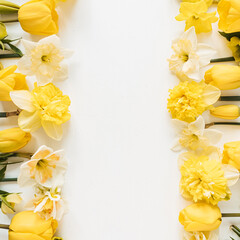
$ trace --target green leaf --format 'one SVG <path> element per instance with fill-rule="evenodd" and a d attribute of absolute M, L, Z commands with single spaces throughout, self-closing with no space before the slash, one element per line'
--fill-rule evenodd
<path fill-rule="evenodd" d="M 0 171 L 0 180 L 1 180 L 5 177 L 5 173 L 7 168 L 7 165 L 5 165 Z"/>
<path fill-rule="evenodd" d="M 232 37 L 236 37 L 240 38 L 240 32 L 230 33 L 220 32 L 219 30 L 219 33 L 229 41 L 230 41 Z"/>
<path fill-rule="evenodd" d="M 6 195 L 6 196 L 10 194 L 11 193 L 1 190 L 0 191 L 0 195 Z"/>
<path fill-rule="evenodd" d="M 19 48 L 18 48 L 14 45 L 10 43 L 8 43 L 6 44 L 10 46 L 9 47 L 13 50 L 13 52 L 17 54 L 21 57 L 23 56 L 23 54 Z"/>

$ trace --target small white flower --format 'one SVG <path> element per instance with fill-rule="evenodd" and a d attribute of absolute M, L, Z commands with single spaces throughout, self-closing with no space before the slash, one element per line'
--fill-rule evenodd
<path fill-rule="evenodd" d="M 199 148 L 204 148 L 211 145 L 215 145 L 220 139 L 222 137 L 222 133 L 220 131 L 212 129 L 205 129 L 205 122 L 202 116 L 199 116 L 196 121 L 189 123 L 175 119 L 172 120 L 173 125 L 176 130 L 177 136 L 175 140 L 174 146 L 172 148 L 173 151 L 179 151 L 185 148 L 189 150 L 196 150 Z"/>
<path fill-rule="evenodd" d="M 28 203 L 26 207 L 32 210 L 34 210 L 35 213 L 39 213 L 43 218 L 48 219 L 52 217 L 52 218 L 58 220 L 56 221 L 60 221 L 66 209 L 66 204 L 61 195 L 61 189 L 60 187 L 56 187 L 49 189 L 50 188 L 45 188 L 39 185 L 35 187 L 35 192 L 36 190 L 35 198 Z"/>
<path fill-rule="evenodd" d="M 53 80 L 58 81 L 67 79 L 68 75 L 68 67 L 64 60 L 68 58 L 72 55 L 72 51 L 62 48 L 61 45 L 60 38 L 55 35 L 53 35 L 42 39 L 38 42 L 33 42 L 25 40 L 21 40 L 25 49 L 25 53 L 23 57 L 19 60 L 18 65 L 20 71 L 25 74 L 31 76 L 35 75 L 37 79 L 38 85 L 44 85 L 49 83 L 53 81 Z"/>
<path fill-rule="evenodd" d="M 64 182 L 64 175 L 66 171 L 67 167 L 67 162 L 63 155 L 63 150 L 54 151 L 50 148 L 43 145 L 37 151 L 32 157 L 31 160 L 26 162 L 22 164 L 20 170 L 20 174 L 18 178 L 18 183 L 21 187 L 26 186 L 30 186 L 38 184 L 46 187 L 51 188 L 54 186 L 62 186 Z"/>
<path fill-rule="evenodd" d="M 217 52 L 209 46 L 205 44 L 197 44 L 197 38 L 194 27 L 192 27 L 185 32 L 177 40 L 173 41 L 172 48 L 174 51 L 174 53 L 169 60 L 169 66 L 170 70 L 174 72 L 182 81 L 188 80 L 192 80 L 201 81 L 200 67 L 201 68 L 209 64 L 211 59 L 214 55 Z"/>

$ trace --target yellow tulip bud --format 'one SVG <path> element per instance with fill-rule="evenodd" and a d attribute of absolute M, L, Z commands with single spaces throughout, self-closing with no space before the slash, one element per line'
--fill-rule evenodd
<path fill-rule="evenodd" d="M 216 65 L 214 66 L 205 73 L 205 82 L 209 84 L 213 85 L 217 87 L 221 90 L 228 90 L 235 89 L 240 87 L 240 68 L 239 66 L 227 65 L 221 64 L 223 65 Z"/>
<path fill-rule="evenodd" d="M 223 105 L 221 106 L 212 108 L 210 111 L 211 115 L 214 115 L 212 116 L 220 118 L 225 119 L 235 119 L 239 117 L 240 115 L 239 107 L 236 105 Z"/>
<path fill-rule="evenodd" d="M 218 23 L 219 29 L 220 29 L 227 33 L 239 32 L 240 30 L 240 26 L 238 23 L 240 20 L 239 10 L 240 8 L 240 1 L 238 0 L 221 0 L 218 5 L 219 21 L 219 25 Z"/>
<path fill-rule="evenodd" d="M 58 225 L 57 221 L 51 218 L 47 220 L 43 218 L 41 218 L 39 214 L 32 211 L 25 211 L 19 213 L 14 216 L 11 222 L 9 229 L 9 240 L 51 240 L 55 232 Z"/>
<path fill-rule="evenodd" d="M 6 27 L 3 23 L 0 23 L 0 40 L 1 40 L 7 36 L 7 32 Z"/>
<path fill-rule="evenodd" d="M 240 172 L 240 141 L 234 141 L 236 142 L 231 142 L 224 144 L 223 157 L 222 162 L 225 164 L 229 164 L 233 166 L 239 170 Z"/>
<path fill-rule="evenodd" d="M 14 90 L 28 90 L 28 87 L 26 81 L 26 76 L 20 73 L 14 73 L 17 68 L 17 66 L 15 65 L 13 65 L 1 70 L 0 71 L 0 101 L 11 101 L 10 95 L 9 93 Z"/>
<path fill-rule="evenodd" d="M 0 152 L 4 153 L 17 151 L 18 150 L 22 148 L 29 142 L 31 138 L 31 134 L 26 132 L 25 132 L 19 128 L 10 128 L 12 129 L 7 129 L 0 131 Z"/>
<path fill-rule="evenodd" d="M 179 215 L 179 220 L 182 225 L 183 225 L 185 230 L 189 232 L 193 232 L 210 231 L 217 229 L 220 225 L 221 223 L 221 218 L 222 216 L 220 210 L 217 206 L 215 206 L 205 203 L 197 203 L 190 205 L 181 211 Z"/>
<path fill-rule="evenodd" d="M 58 31 L 58 15 L 56 11 L 55 10 L 55 0 L 31 0 L 20 7 L 18 14 L 18 18 L 23 30 L 31 34 L 42 35 L 49 35 L 56 34 Z"/>

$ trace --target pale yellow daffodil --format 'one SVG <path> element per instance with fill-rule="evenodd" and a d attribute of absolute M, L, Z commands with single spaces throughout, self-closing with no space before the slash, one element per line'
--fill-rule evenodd
<path fill-rule="evenodd" d="M 180 6 L 180 13 L 177 17 L 176 15 L 176 20 L 181 21 L 187 20 L 186 21 L 186 25 L 185 30 L 187 30 L 194 25 L 196 33 L 206 32 L 210 32 L 212 29 L 212 23 L 216 22 L 219 19 L 215 16 L 217 12 L 207 13 L 208 7 L 208 6 L 204 0 L 201 1 L 192 3 L 193 2 L 182 2 Z"/>
<path fill-rule="evenodd" d="M 31 158 L 30 161 L 26 162 L 22 164 L 20 170 L 20 174 L 18 178 L 18 183 L 21 187 L 26 186 L 30 186 L 38 184 L 48 188 L 50 188 L 58 186 L 62 186 L 64 182 L 64 175 L 66 171 L 67 167 L 67 162 L 64 156 L 64 150 L 54 151 L 50 148 L 43 145 L 36 152 Z"/>
<path fill-rule="evenodd" d="M 173 119 L 172 122 L 176 131 L 177 135 L 174 146 L 172 148 L 173 151 L 179 151 L 185 148 L 189 150 L 203 149 L 207 147 L 207 146 L 214 145 L 221 139 L 222 135 L 223 134 L 219 131 L 214 129 L 205 129 L 205 122 L 202 116 L 199 116 L 194 122 L 188 123 L 184 121 L 181 121 L 177 119 Z"/>
<path fill-rule="evenodd" d="M 69 120 L 71 116 L 69 112 L 70 100 L 68 96 L 63 94 L 60 89 L 59 89 L 51 83 L 44 86 L 38 86 L 35 83 L 35 87 L 32 92 L 22 90 L 9 92 L 13 102 L 22 110 L 18 118 L 19 127 L 23 130 L 27 132 L 32 132 L 37 130 L 42 126 L 48 136 L 56 140 L 61 140 L 62 136 L 62 127 L 61 125 Z"/>

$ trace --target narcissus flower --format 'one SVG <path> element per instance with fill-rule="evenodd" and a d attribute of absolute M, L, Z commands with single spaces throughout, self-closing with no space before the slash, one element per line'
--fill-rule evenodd
<path fill-rule="evenodd" d="M 9 128 L 11 129 L 7 129 L 0 131 L 0 152 L 4 153 L 13 152 L 18 150 L 22 148 L 29 142 L 31 138 L 31 134 L 24 131 L 19 128 Z"/>
<path fill-rule="evenodd" d="M 35 87 L 32 92 L 21 90 L 9 92 L 13 102 L 22 110 L 19 116 L 18 121 L 19 127 L 23 130 L 27 132 L 32 132 L 37 130 L 42 126 L 49 137 L 50 137 L 56 140 L 61 140 L 62 136 L 62 127 L 61 125 L 69 120 L 71 116 L 69 112 L 70 100 L 68 96 L 63 94 L 60 89 L 59 89 L 51 83 L 44 86 L 38 86 L 35 83 Z"/>
<path fill-rule="evenodd" d="M 61 195 L 61 189 L 58 187 L 50 189 L 39 186 L 36 187 L 36 191 L 35 198 L 27 205 L 36 212 L 40 214 L 40 216 L 46 219 L 52 218 L 57 220 L 60 221 L 65 211 L 65 205 L 66 205 Z"/>
<path fill-rule="evenodd" d="M 215 144 L 221 139 L 222 135 L 220 131 L 212 129 L 205 129 L 205 122 L 202 116 L 199 116 L 196 121 L 189 123 L 175 119 L 172 120 L 172 124 L 173 123 L 177 133 L 177 137 L 174 145 L 172 149 L 172 150 L 177 151 L 179 151 L 185 148 L 190 150 L 203 149 L 210 145 L 214 145 Z"/>
<path fill-rule="evenodd" d="M 197 44 L 197 37 L 193 26 L 190 29 L 184 32 L 180 38 L 173 41 L 172 48 L 174 51 L 174 53 L 169 60 L 169 64 L 170 70 L 174 72 L 181 80 L 189 79 L 197 80 L 201 80 L 200 69 L 201 68 L 209 64 L 211 59 L 216 52 L 209 46 L 205 44 Z"/>
<path fill-rule="evenodd" d="M 56 11 L 55 10 L 55 0 L 31 0 L 20 7 L 18 14 L 18 18 L 20 23 L 23 30 L 31 34 L 42 35 L 50 35 L 58 33 L 58 15 Z"/>
<path fill-rule="evenodd" d="M 22 40 L 23 45 L 25 48 L 25 55 L 19 60 L 18 65 L 20 71 L 25 74 L 30 76 L 34 75 L 37 79 L 38 85 L 44 85 L 53 81 L 54 80 L 58 81 L 67 79 L 68 75 L 68 65 L 64 61 L 72 55 L 72 51 L 62 48 L 61 45 L 60 38 L 55 35 L 41 39 L 38 43 L 28 41 L 26 40 Z"/>
<path fill-rule="evenodd" d="M 233 37 L 230 39 L 230 43 L 229 41 L 228 46 L 231 50 L 234 58 L 237 63 L 239 63 L 240 61 L 240 39 L 237 37 Z"/>
<path fill-rule="evenodd" d="M 26 81 L 26 76 L 20 73 L 15 73 L 17 67 L 16 65 L 12 65 L 2 70 L 0 70 L 0 101 L 11 101 L 11 99 L 9 93 L 14 90 L 28 90 L 28 87 Z"/>
<path fill-rule="evenodd" d="M 178 160 L 183 162 L 180 168 L 181 175 L 180 188 L 181 194 L 187 199 L 191 200 L 195 202 L 201 202 L 203 201 L 215 205 L 220 201 L 230 199 L 231 193 L 228 187 L 228 181 L 225 176 L 224 169 L 219 159 L 209 159 L 209 156 L 205 155 L 200 155 L 200 156 L 190 152 L 187 152 L 180 155 L 181 160 Z M 240 174 L 236 174 L 237 181 Z"/>
<path fill-rule="evenodd" d="M 221 218 L 222 216 L 219 207 L 215 206 L 205 203 L 195 203 L 193 204 L 188 206 L 180 212 L 179 216 L 179 220 L 182 225 L 183 225 L 185 230 L 189 232 L 199 232 L 212 231 L 216 229 L 220 226 L 222 221 Z"/>
<path fill-rule="evenodd" d="M 205 76 L 205 81 L 208 85 L 209 84 L 213 85 L 222 90 L 228 90 L 235 89 L 240 87 L 240 67 L 231 65 L 219 64 L 221 65 L 216 65 L 214 66 L 210 69 L 206 71 Z"/>
<path fill-rule="evenodd" d="M 23 163 L 20 169 L 20 174 L 18 178 L 18 182 L 20 186 L 34 185 L 38 184 L 48 188 L 50 188 L 58 186 L 62 186 L 64 181 L 64 175 L 66 171 L 67 167 L 67 162 L 65 158 L 64 159 L 64 154 L 63 150 L 54 151 L 50 148 L 43 145 L 36 152 L 32 157 L 30 161 Z"/>
<path fill-rule="evenodd" d="M 58 222 L 52 218 L 48 219 L 48 220 L 41 218 L 41 216 L 37 213 L 32 212 L 34 211 L 25 211 L 17 214 L 13 217 L 9 228 L 9 240 L 23 240 L 21 239 L 28 240 L 50 240 L 54 237 L 53 236 L 56 231 L 58 224 Z"/>
<path fill-rule="evenodd" d="M 226 164 L 229 164 L 233 166 L 239 170 L 240 172 L 240 141 L 235 141 L 233 142 L 226 143 L 224 144 L 223 157 L 222 162 Z"/>
<path fill-rule="evenodd" d="M 176 15 L 176 20 L 181 21 L 187 20 L 186 21 L 186 25 L 185 30 L 189 29 L 190 27 L 194 26 L 195 28 L 196 33 L 206 32 L 210 32 L 212 29 L 212 23 L 216 22 L 219 19 L 215 16 L 217 12 L 207 13 L 208 7 L 208 6 L 204 0 L 196 2 L 195 2 L 182 2 L 180 8 L 180 13 L 177 17 Z"/>
<path fill-rule="evenodd" d="M 239 106 L 235 105 L 223 105 L 221 106 L 215 107 L 210 110 L 211 115 L 214 115 L 212 116 L 224 119 L 230 119 L 230 120 L 238 118 L 240 115 L 240 113 Z"/>
<path fill-rule="evenodd" d="M 237 0 L 221 0 L 218 5 L 219 21 L 218 25 L 220 29 L 227 33 L 239 32 L 240 30 L 240 2 Z"/>
<path fill-rule="evenodd" d="M 213 232 L 185 232 L 184 231 L 182 240 L 218 240 L 219 238 L 217 233 L 214 232 L 216 231 L 211 231 Z"/>
<path fill-rule="evenodd" d="M 0 194 L 1 208 L 2 212 L 5 214 L 12 214 L 16 211 L 14 211 L 15 204 L 19 204 L 22 200 L 22 199 L 19 194 L 15 193 L 7 193 L 3 194 Z"/>
<path fill-rule="evenodd" d="M 200 115 L 219 99 L 221 93 L 219 89 L 213 86 L 208 85 L 203 82 L 198 83 L 193 81 L 191 82 L 186 81 L 184 82 L 180 82 L 179 85 L 168 91 L 170 92 L 167 107 L 172 116 L 172 118 L 181 120 L 182 121 L 191 122 L 195 121 L 198 116 Z"/>

